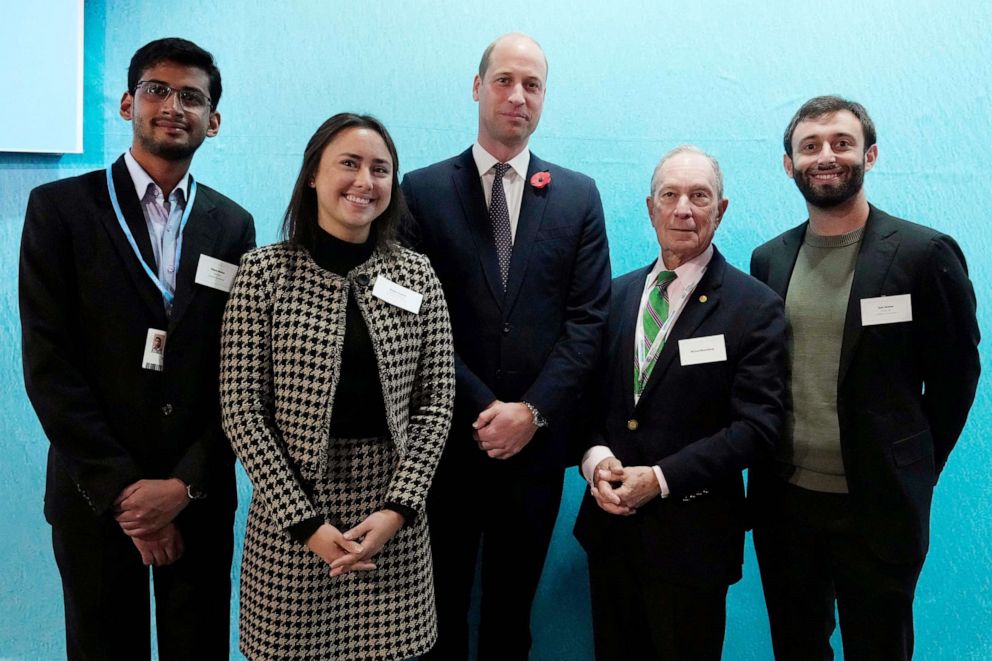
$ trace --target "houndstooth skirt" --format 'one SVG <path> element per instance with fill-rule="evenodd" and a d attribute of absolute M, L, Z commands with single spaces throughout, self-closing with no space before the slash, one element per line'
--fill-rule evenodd
<path fill-rule="evenodd" d="M 249 511 L 241 573 L 240 598 L 240 649 L 252 661 L 273 661 L 278 659 L 393 660 L 418 656 L 431 648 L 436 638 L 436 617 L 427 524 L 424 515 L 400 530 L 374 558 L 377 569 L 329 578 L 329 566 L 304 545 L 292 540 L 286 531 L 274 527 L 253 500 Z M 396 450 L 388 439 L 330 439 L 325 477 L 313 487 L 314 505 L 343 533 L 380 508 L 397 464 Z"/>

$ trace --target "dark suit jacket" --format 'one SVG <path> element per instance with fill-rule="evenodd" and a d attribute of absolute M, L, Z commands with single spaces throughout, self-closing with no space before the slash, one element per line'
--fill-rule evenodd
<path fill-rule="evenodd" d="M 975 297 L 962 251 L 951 237 L 926 227 L 902 220 L 871 207 L 857 260 L 844 329 L 837 394 L 842 455 L 850 493 L 864 533 L 873 550 L 884 560 L 909 562 L 923 559 L 928 548 L 930 507 L 933 486 L 963 428 L 976 391 L 980 369 Z M 751 272 L 784 298 L 808 224 L 804 223 L 757 248 L 752 255 Z M 913 322 L 862 327 L 860 301 L 866 297 L 911 294 Z M 750 490 L 757 516 L 762 511 L 765 471 L 752 471 Z"/>
<path fill-rule="evenodd" d="M 230 200 L 200 183 L 185 231 L 171 320 L 165 314 L 161 294 L 144 272 L 120 228 L 110 201 L 104 170 L 39 186 L 30 195 L 22 237 L 19 280 L 24 376 L 28 394 L 50 443 L 45 504 L 46 518 L 53 523 L 81 523 L 108 512 L 122 488 L 140 479 L 177 477 L 209 495 L 201 507 L 220 506 L 229 511 L 236 505 L 232 454 L 220 427 L 218 375 L 220 322 L 228 294 L 193 282 L 201 253 L 237 265 L 242 254 L 255 245 L 252 216 Z M 156 271 L 149 236 L 134 186 L 122 157 L 112 167 L 119 203 L 146 262 Z M 165 365 L 162 373 L 141 368 L 141 361 L 148 328 L 167 330 Z"/>
<path fill-rule="evenodd" d="M 650 265 L 614 280 L 602 366 L 603 404 L 598 433 L 590 445 L 607 445 L 625 466 L 660 466 L 671 495 L 654 499 L 627 518 L 603 512 L 587 492 L 581 505 L 574 533 L 588 553 L 612 554 L 620 561 L 648 557 L 647 570 L 670 582 L 701 587 L 727 585 L 740 579 L 746 524 L 742 472 L 755 456 L 774 447 L 784 418 L 785 358 L 785 323 L 781 299 L 762 284 L 728 264 L 718 250 L 670 332 L 636 407 L 633 400 L 635 335 L 641 296 Z M 679 340 L 723 334 L 728 360 L 682 367 L 679 354 Z"/>
<path fill-rule="evenodd" d="M 539 431 L 528 446 L 504 465 L 530 473 L 560 470 L 566 463 L 566 444 L 576 411 L 579 395 L 589 378 L 600 344 L 609 295 L 609 257 L 602 207 L 596 184 L 588 177 L 531 156 L 509 272 L 507 291 L 504 296 L 483 188 L 471 149 L 455 157 L 406 175 L 402 187 L 415 221 L 410 230 L 411 247 L 428 255 L 444 289 L 451 318 L 456 356 L 457 393 L 452 434 L 456 439 L 445 451 L 484 457 L 466 436 L 479 412 L 494 400 L 531 402 L 549 421 L 549 429 Z M 551 172 L 551 184 L 539 189 L 530 184 L 531 175 L 542 170 Z"/>

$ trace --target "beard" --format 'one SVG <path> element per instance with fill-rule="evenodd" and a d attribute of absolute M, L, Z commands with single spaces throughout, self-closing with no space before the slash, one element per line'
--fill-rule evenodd
<path fill-rule="evenodd" d="M 181 161 L 191 158 L 194 153 L 198 149 L 199 145 L 191 145 L 187 144 L 183 145 L 154 143 L 146 146 L 149 152 L 154 154 L 166 160 L 175 161 Z"/>
<path fill-rule="evenodd" d="M 187 142 L 176 142 L 159 139 L 153 134 L 153 130 L 147 130 L 139 124 L 134 123 L 134 135 L 145 151 L 168 161 L 180 161 L 190 159 L 205 139 L 205 132 L 198 131 L 195 124 L 187 123 Z"/>
<path fill-rule="evenodd" d="M 794 171 L 793 180 L 808 204 L 820 208 L 829 208 L 837 206 L 856 196 L 863 186 L 864 172 L 864 163 L 859 163 L 848 168 L 848 179 L 837 186 L 824 186 L 816 184 L 805 172 Z M 812 168 L 809 172 L 815 174 L 816 170 Z"/>

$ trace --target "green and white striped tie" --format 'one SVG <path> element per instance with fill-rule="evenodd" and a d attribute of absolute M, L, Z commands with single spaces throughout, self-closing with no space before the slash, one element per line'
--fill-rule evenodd
<path fill-rule="evenodd" d="M 641 319 L 644 341 L 643 355 L 647 361 L 647 357 L 652 356 L 652 348 L 656 342 L 663 342 L 665 338 L 659 338 L 659 334 L 669 315 L 668 287 L 677 277 L 674 271 L 663 271 L 658 274 L 656 285 L 649 294 L 647 304 Z M 635 380 L 634 387 L 636 396 L 640 395 L 649 377 L 658 353 L 661 349 L 660 345 L 649 362 L 645 363 L 642 374 L 641 361 L 635 357 Z"/>

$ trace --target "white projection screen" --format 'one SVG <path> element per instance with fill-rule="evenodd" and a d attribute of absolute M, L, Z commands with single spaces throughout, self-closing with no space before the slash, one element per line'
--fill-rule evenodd
<path fill-rule="evenodd" d="M 2 0 L 3 7 L 0 16 L 0 152 L 81 153 L 83 149 L 83 30 L 84 0 Z"/>

